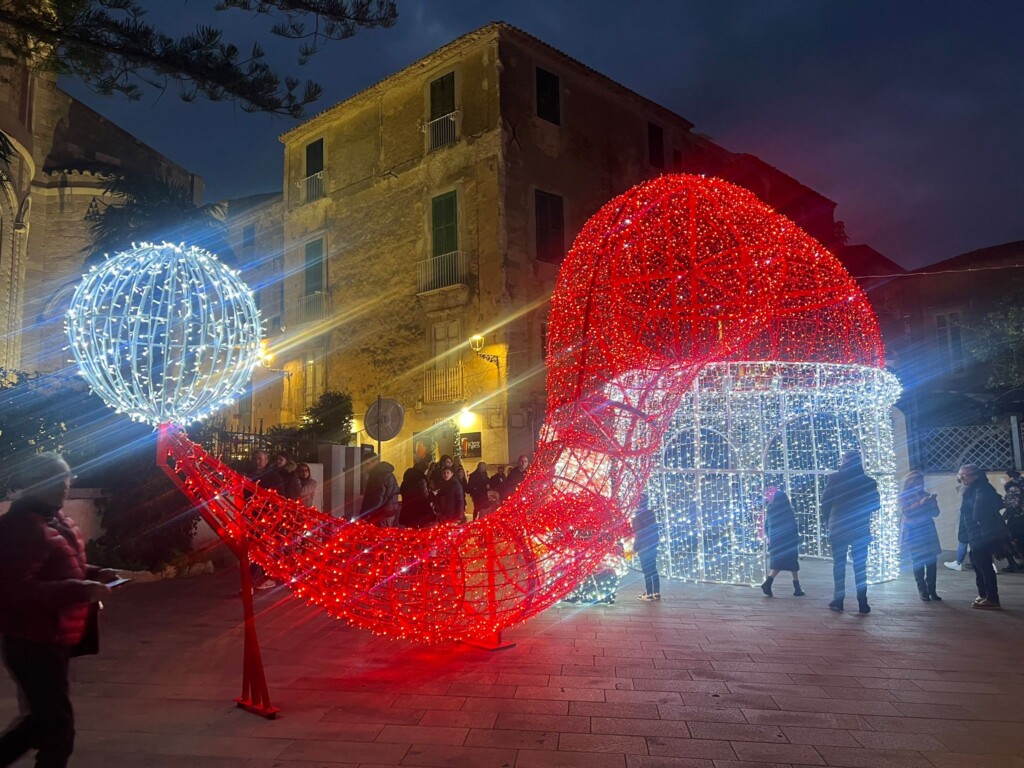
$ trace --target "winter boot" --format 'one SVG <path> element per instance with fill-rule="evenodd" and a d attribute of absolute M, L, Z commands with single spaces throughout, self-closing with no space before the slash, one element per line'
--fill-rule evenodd
<path fill-rule="evenodd" d="M 794 580 L 793 583 L 794 593 L 793 591 L 794 596 L 803 596 L 806 594 L 801 588 L 799 580 Z"/>
<path fill-rule="evenodd" d="M 774 579 L 775 578 L 769 575 L 761 586 L 761 589 L 764 594 L 769 597 L 773 597 L 772 586 Z"/>
<path fill-rule="evenodd" d="M 867 600 L 867 592 L 857 592 L 858 608 L 860 614 L 868 614 L 871 610 Z"/>
<path fill-rule="evenodd" d="M 829 609 L 836 612 L 844 612 L 844 598 L 840 596 L 836 596 L 828 605 Z"/>

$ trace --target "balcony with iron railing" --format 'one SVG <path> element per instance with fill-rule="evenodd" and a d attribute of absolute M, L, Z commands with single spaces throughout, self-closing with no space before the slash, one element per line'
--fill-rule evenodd
<path fill-rule="evenodd" d="M 417 262 L 417 293 L 421 304 L 426 311 L 435 311 L 454 308 L 465 305 L 469 298 L 468 255 L 462 251 L 454 251 Z"/>
<path fill-rule="evenodd" d="M 423 402 L 427 404 L 448 403 L 455 402 L 465 399 L 464 372 L 464 365 L 460 362 L 453 366 L 436 368 L 424 371 L 423 388 Z"/>
<path fill-rule="evenodd" d="M 322 199 L 325 195 L 325 175 L 323 171 L 319 171 L 304 178 L 297 183 L 299 199 L 301 203 L 307 203 Z"/>
<path fill-rule="evenodd" d="M 297 324 L 311 323 L 326 319 L 330 313 L 330 294 L 326 292 L 315 292 L 310 294 L 300 297 L 293 309 Z"/>
<path fill-rule="evenodd" d="M 456 142 L 458 138 L 458 119 L 459 111 L 456 110 L 426 123 L 424 127 L 424 131 L 427 137 L 427 148 L 429 152 Z"/>

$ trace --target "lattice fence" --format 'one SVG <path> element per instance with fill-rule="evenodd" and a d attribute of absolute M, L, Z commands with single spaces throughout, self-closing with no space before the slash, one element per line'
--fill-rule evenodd
<path fill-rule="evenodd" d="M 925 471 L 940 472 L 955 472 L 962 464 L 975 464 L 986 470 L 998 470 L 1016 466 L 1019 470 L 1020 434 L 1015 432 L 1014 425 L 1010 422 L 925 429 L 919 431 L 918 438 Z M 1018 448 L 1015 455 L 1015 442 Z"/>

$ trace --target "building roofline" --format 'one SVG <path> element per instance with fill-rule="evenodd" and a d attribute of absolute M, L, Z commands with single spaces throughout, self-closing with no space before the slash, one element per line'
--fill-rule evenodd
<path fill-rule="evenodd" d="M 487 40 L 500 39 L 502 34 L 510 35 L 527 44 L 543 50 L 576 67 L 587 75 L 597 79 L 616 90 L 684 123 L 689 131 L 694 124 L 666 107 L 638 93 L 521 29 L 498 20 L 461 36 L 392 74 L 309 118 L 304 122 L 279 135 L 279 141 L 285 144 L 290 137 L 319 127 L 329 121 L 331 115 L 342 108 L 350 106 L 363 100 L 386 85 L 391 85 L 422 69 L 426 69 L 453 52 Z"/>

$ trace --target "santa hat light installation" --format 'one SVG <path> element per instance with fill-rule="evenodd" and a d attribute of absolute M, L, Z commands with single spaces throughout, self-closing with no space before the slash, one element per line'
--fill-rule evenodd
<path fill-rule="evenodd" d="M 742 189 L 716 179 L 677 175 L 646 182 L 608 203 L 587 223 L 561 267 L 549 320 L 548 409 L 534 463 L 517 492 L 490 516 L 466 525 L 422 530 L 387 529 L 340 521 L 251 486 L 175 431 L 165 437 L 178 483 L 190 498 L 224 520 L 224 532 L 245 531 L 252 556 L 274 577 L 289 580 L 295 593 L 335 615 L 376 632 L 428 641 L 480 638 L 530 618 L 567 595 L 631 534 L 631 513 L 660 453 L 662 439 L 695 377 L 709 364 L 730 360 L 790 360 L 796 350 L 814 360 L 882 367 L 882 354 L 877 322 L 865 296 L 835 258 L 793 224 Z M 124 359 L 106 352 L 98 367 L 115 371 Z M 243 510 L 232 507 L 241 486 L 251 493 Z M 257 341 L 248 335 L 240 343 L 255 356 Z M 79 352 L 85 360 L 95 351 L 85 347 Z M 78 323 L 69 321 L 73 344 Z"/>

